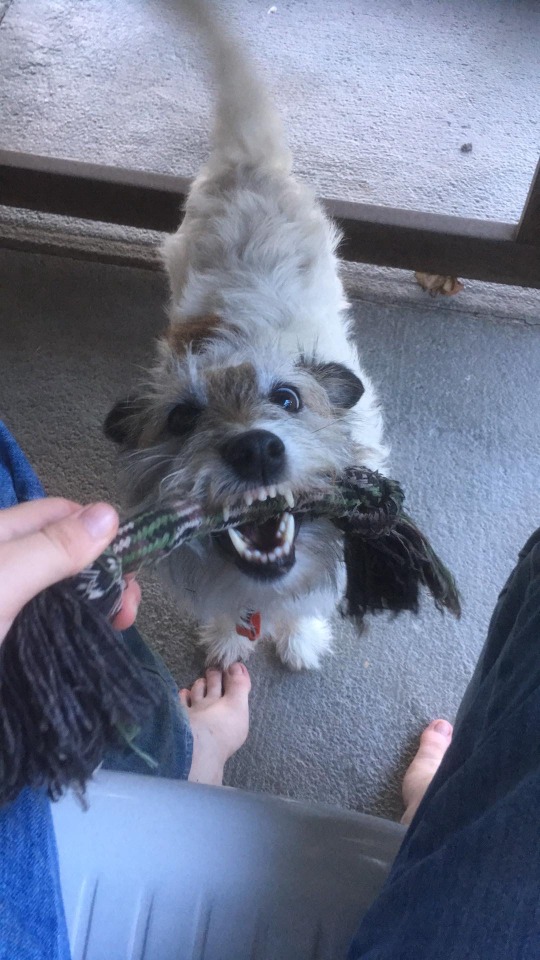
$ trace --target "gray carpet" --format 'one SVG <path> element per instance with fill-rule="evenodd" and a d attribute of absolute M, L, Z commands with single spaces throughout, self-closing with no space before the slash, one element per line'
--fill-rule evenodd
<path fill-rule="evenodd" d="M 399 813 L 398 783 L 413 741 L 425 723 L 439 714 L 452 718 L 479 650 L 493 602 L 523 540 L 540 517 L 538 494 L 540 405 L 540 328 L 515 305 L 514 320 L 493 321 L 491 314 L 447 301 L 426 299 L 415 287 L 415 302 L 386 303 L 370 289 L 371 300 L 356 300 L 353 307 L 366 366 L 379 384 L 393 450 L 393 471 L 408 490 L 409 506 L 456 573 L 464 598 L 464 615 L 460 624 L 440 616 L 426 602 L 420 616 L 373 620 L 362 636 L 341 621 L 336 623 L 335 654 L 318 674 L 290 675 L 263 650 L 252 658 L 252 729 L 247 745 L 229 765 L 229 783 L 292 797 L 334 802 L 346 807 L 395 816 Z M 149 356 L 153 337 L 164 327 L 164 278 L 154 273 L 5 252 L 0 255 L 0 413 L 21 441 L 50 492 L 85 499 L 118 496 L 113 455 L 100 433 L 100 424 L 112 401 L 125 390 Z M 181 684 L 194 680 L 201 665 L 191 626 L 182 624 L 156 584 L 146 584 L 139 625 L 147 638 L 160 650 Z"/>

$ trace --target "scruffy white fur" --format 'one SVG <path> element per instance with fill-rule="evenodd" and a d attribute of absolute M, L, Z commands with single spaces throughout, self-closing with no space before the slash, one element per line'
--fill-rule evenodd
<path fill-rule="evenodd" d="M 268 429 L 283 441 L 288 455 L 285 480 L 293 491 L 312 485 L 319 477 L 358 462 L 379 470 L 385 462 L 381 417 L 374 391 L 350 340 L 347 307 L 335 252 L 339 237 L 310 190 L 291 176 L 291 162 L 277 114 L 249 64 L 216 23 L 213 12 L 196 0 L 181 3 L 209 42 L 217 80 L 217 117 L 210 159 L 191 187 L 181 228 L 164 242 L 162 253 L 171 284 L 170 322 L 173 333 L 198 318 L 218 318 L 218 329 L 201 344 L 178 351 L 170 337 L 159 344 L 158 357 L 139 404 L 129 415 L 126 466 L 134 506 L 172 492 L 223 502 L 246 489 L 218 457 L 221 437 L 249 429 Z M 182 607 L 197 616 L 208 661 L 225 666 L 251 653 L 255 644 L 235 631 L 242 609 L 260 610 L 264 636 L 272 639 L 283 662 L 294 669 L 319 667 L 320 657 L 331 648 L 329 619 L 343 590 L 344 572 L 341 556 L 341 534 L 326 519 L 303 523 L 297 536 L 295 566 L 278 580 L 260 581 L 246 574 L 208 538 L 175 552 L 162 566 L 163 575 Z M 365 391 L 352 409 L 335 409 L 317 375 L 317 364 L 330 362 L 344 365 L 361 379 Z M 195 431 L 179 443 L 162 428 L 172 405 L 189 394 L 205 411 Z M 266 399 L 276 381 L 294 384 L 307 395 L 305 412 L 295 417 L 271 405 Z M 243 398 L 241 417 L 233 394 L 242 381 L 236 372 L 244 369 L 257 381 L 255 394 Z"/>

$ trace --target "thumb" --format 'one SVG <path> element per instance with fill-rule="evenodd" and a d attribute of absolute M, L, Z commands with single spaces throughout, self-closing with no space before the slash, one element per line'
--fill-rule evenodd
<path fill-rule="evenodd" d="M 40 530 L 0 545 L 0 618 L 9 623 L 29 600 L 46 587 L 77 573 L 98 557 L 115 535 L 119 522 L 117 512 L 109 504 L 100 503 L 91 505 L 76 513 L 44 527 Z"/>

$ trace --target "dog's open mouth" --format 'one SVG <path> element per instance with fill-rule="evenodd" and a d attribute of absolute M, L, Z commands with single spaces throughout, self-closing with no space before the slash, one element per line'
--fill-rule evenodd
<path fill-rule="evenodd" d="M 275 579 L 290 571 L 295 562 L 295 542 L 301 520 L 289 511 L 285 511 L 259 524 L 251 522 L 240 525 L 214 536 L 219 545 L 235 563 L 241 571 L 257 579 Z"/>

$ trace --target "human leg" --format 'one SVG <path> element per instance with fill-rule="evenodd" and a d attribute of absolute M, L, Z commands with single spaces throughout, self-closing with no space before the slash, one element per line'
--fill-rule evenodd
<path fill-rule="evenodd" d="M 456 723 L 453 739 L 414 817 L 381 895 L 365 916 L 350 951 L 350 960 L 424 960 L 463 960 L 464 956 L 482 960 L 532 960 L 540 954 L 540 924 L 537 905 L 540 876 L 540 737 L 540 531 L 536 532 L 522 551 L 519 562 L 501 594 L 489 628 L 488 639 Z"/>

